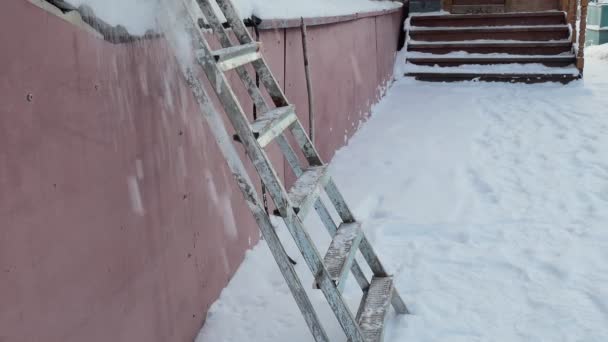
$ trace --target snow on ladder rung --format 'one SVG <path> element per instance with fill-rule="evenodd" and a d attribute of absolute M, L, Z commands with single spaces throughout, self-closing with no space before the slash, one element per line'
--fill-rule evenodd
<path fill-rule="evenodd" d="M 329 175 L 327 171 L 327 166 L 315 166 L 305 170 L 292 187 L 289 192 L 289 197 L 295 212 L 301 219 L 303 219 L 319 196 L 322 188 L 326 185 L 329 179 Z"/>
<path fill-rule="evenodd" d="M 350 270 L 360 243 L 363 236 L 360 223 L 356 222 L 352 223 L 342 223 L 333 239 L 325 256 L 324 262 L 331 279 L 336 285 L 340 292 L 343 290 L 346 278 Z M 318 288 L 315 281 L 314 287 Z"/>
<path fill-rule="evenodd" d="M 214 51 L 212 53 L 219 67 L 223 71 L 228 71 L 252 62 L 262 57 L 259 51 L 261 44 L 257 42 L 247 44 L 238 45 Z"/>
<path fill-rule="evenodd" d="M 369 289 L 363 298 L 357 319 L 360 328 L 366 342 L 381 342 L 383 339 L 385 322 L 390 305 L 394 289 L 394 285 L 392 277 L 373 277 Z"/>
<path fill-rule="evenodd" d="M 271 142 L 293 123 L 297 120 L 294 107 L 290 104 L 289 106 L 277 108 L 261 115 L 252 125 L 252 130 L 262 148 L 266 146 Z"/>

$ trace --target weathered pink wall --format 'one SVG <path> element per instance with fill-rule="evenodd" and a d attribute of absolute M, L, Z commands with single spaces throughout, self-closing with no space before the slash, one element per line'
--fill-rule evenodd
<path fill-rule="evenodd" d="M 113 45 L 93 38 L 88 34 L 22 0 L 5 0 L 0 15 L 0 47 L 0 220 L 0 341 L 190 341 L 203 321 L 204 314 L 240 263 L 246 249 L 257 241 L 258 232 L 209 133 L 202 123 L 188 90 L 183 83 L 161 40 L 132 45 Z M 32 102 L 25 100 L 28 93 L 34 94 Z M 141 197 L 141 207 L 137 202 L 137 191 Z"/>
<path fill-rule="evenodd" d="M 259 233 L 223 160 L 162 40 L 118 46 L 99 40 L 23 0 L 4 0 L 0 14 L 0 342 L 191 341 L 204 321 L 205 313 L 241 262 L 246 249 L 257 242 Z M 327 160 L 354 130 L 353 123 L 364 117 L 379 94 L 376 87 L 390 76 L 400 24 L 398 13 L 310 28 L 311 48 L 317 104 L 319 148 Z M 306 114 L 306 98 L 298 30 L 292 29 L 262 31 L 266 58 L 304 118 Z M 274 146 L 270 156 L 279 164 L 284 163 Z"/>
<path fill-rule="evenodd" d="M 312 26 L 308 28 L 308 37 L 309 57 L 315 104 L 315 143 L 324 161 L 330 161 L 336 150 L 345 145 L 348 139 L 354 134 L 360 123 L 367 119 L 372 105 L 378 101 L 392 78 L 398 38 L 402 23 L 401 12 L 396 12 L 376 17 L 369 17 L 333 25 Z M 285 63 L 285 91 L 291 102 L 295 104 L 300 119 L 305 127 L 309 128 L 308 117 L 308 101 L 302 51 L 301 31 L 298 27 L 284 30 L 287 44 Z M 287 171 L 288 181 L 292 181 L 294 177 Z"/>

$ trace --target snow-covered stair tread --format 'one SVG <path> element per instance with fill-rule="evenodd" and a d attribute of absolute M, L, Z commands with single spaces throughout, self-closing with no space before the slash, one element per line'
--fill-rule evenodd
<path fill-rule="evenodd" d="M 506 59 L 514 61 L 529 61 L 540 60 L 538 61 L 547 60 L 563 60 L 576 58 L 574 54 L 566 54 L 550 56 L 544 55 L 520 55 L 498 54 L 453 54 L 437 55 L 426 53 L 413 53 L 405 55 L 407 59 L 431 59 L 440 60 L 444 59 L 449 60 L 453 59 L 472 60 L 478 59 L 493 60 L 504 60 Z"/>
<path fill-rule="evenodd" d="M 448 57 L 440 55 L 433 55 L 422 57 L 412 57 L 406 56 L 406 60 L 408 64 L 428 66 L 449 67 L 453 67 L 465 65 L 482 65 L 515 64 L 541 64 L 547 67 L 563 67 L 574 66 L 576 62 L 576 57 L 572 55 L 570 56 L 509 56 L 501 57 L 491 56 L 473 57 L 469 56 L 463 57 Z"/>
<path fill-rule="evenodd" d="M 577 59 L 573 52 L 572 33 L 564 12 L 525 13 L 457 15 L 451 14 L 439 16 L 415 16 L 406 22 L 407 38 L 406 51 L 403 55 L 404 60 L 403 74 L 424 81 L 447 82 L 467 80 L 521 82 L 529 83 L 550 82 L 566 83 L 580 78 Z"/>
<path fill-rule="evenodd" d="M 572 58 L 577 58 L 572 52 L 568 52 L 552 55 L 537 55 L 521 54 L 499 53 L 469 53 L 462 51 L 456 51 L 440 55 L 431 53 L 410 51 L 406 51 L 404 55 L 407 59 L 412 58 L 437 58 L 435 59 L 443 58 L 447 59 L 454 58 L 493 58 L 497 59 L 508 58 L 536 58 L 549 59 Z"/>
<path fill-rule="evenodd" d="M 460 52 L 488 54 L 501 54 L 526 55 L 558 55 L 564 53 L 572 53 L 572 43 L 568 40 L 531 41 L 499 40 L 478 39 L 476 40 L 429 41 L 424 41 L 410 40 L 407 46 L 408 52 L 440 54 L 447 54 Z"/>
<path fill-rule="evenodd" d="M 508 40 L 477 39 L 475 40 L 444 41 L 424 41 L 410 40 L 408 44 L 417 45 L 435 45 L 456 46 L 460 46 L 464 45 L 469 46 L 518 46 L 522 47 L 531 46 L 552 46 L 571 45 L 571 41 L 567 40 L 534 41 Z"/>
<path fill-rule="evenodd" d="M 263 147 L 267 146 L 272 140 L 278 136 L 295 121 L 297 120 L 294 107 L 290 104 L 289 106 L 281 107 L 274 109 L 260 116 L 252 125 L 252 130 L 257 139 L 259 144 Z"/>
<path fill-rule="evenodd" d="M 539 12 L 524 12 L 492 14 L 485 13 L 481 14 L 453 14 L 443 13 L 439 14 L 415 13 L 412 16 L 412 25 L 431 27 L 442 26 L 508 26 L 549 25 L 554 25 L 565 24 L 565 13 L 558 11 L 541 11 Z"/>
<path fill-rule="evenodd" d="M 304 218 L 313 204 L 319 196 L 321 190 L 327 183 L 329 179 L 329 175 L 327 171 L 327 166 L 317 166 L 306 169 L 302 175 L 297 180 L 290 190 L 289 193 L 289 197 L 296 213 L 300 218 Z"/>
<path fill-rule="evenodd" d="M 371 282 L 369 289 L 362 301 L 358 316 L 358 323 L 366 342 L 381 342 L 383 338 L 385 322 L 391 299 L 392 294 L 394 289 L 394 285 L 392 277 L 374 277 Z"/>
<path fill-rule="evenodd" d="M 472 65 L 464 65 L 453 67 L 442 67 L 417 65 L 407 63 L 404 70 L 408 73 L 450 73 L 500 74 L 552 74 L 579 75 L 579 70 L 575 67 L 547 67 L 541 64 L 519 64 L 515 63 L 509 64 Z"/>
<path fill-rule="evenodd" d="M 541 30 L 564 29 L 569 29 L 568 25 L 561 24 L 559 25 L 520 25 L 498 26 L 442 26 L 438 27 L 416 26 L 411 26 L 410 29 L 412 31 L 444 31 L 448 30 L 451 31 L 490 31 L 494 32 L 499 31 L 526 30 Z"/>
<path fill-rule="evenodd" d="M 546 41 L 565 40 L 569 38 L 571 34 L 570 26 L 563 24 L 561 25 L 543 25 L 521 26 L 479 26 L 457 27 L 448 27 L 444 26 L 438 27 L 410 26 L 409 31 L 410 39 L 416 41 L 470 41 L 474 40 L 509 41 Z"/>
<path fill-rule="evenodd" d="M 345 279 L 348 274 L 358 248 L 363 236 L 360 223 L 355 222 L 353 223 L 342 223 L 332 241 L 326 254 L 324 259 L 326 266 L 331 278 L 341 291 L 344 287 Z"/>
<path fill-rule="evenodd" d="M 225 48 L 213 52 L 214 57 L 218 63 L 218 67 L 223 71 L 231 70 L 244 65 L 261 58 L 259 51 L 261 45 L 257 42 Z"/>
<path fill-rule="evenodd" d="M 371 272 L 377 275 L 387 274 L 377 254 L 365 238 L 350 234 L 356 226 L 342 226 L 343 230 L 338 233 L 337 224 L 320 193 L 324 193 L 342 222 L 355 222 L 355 216 L 337 186 L 331 181 L 328 171 L 306 130 L 295 114 L 283 90 L 262 55 L 258 45 L 230 0 L 162 0 L 162 6 L 178 5 L 184 13 L 185 20 L 177 20 L 189 37 L 196 55 L 196 62 L 204 73 L 221 107 L 217 106 L 206 90 L 205 82 L 190 65 L 183 65 L 181 71 L 199 106 L 201 116 L 205 119 L 268 246 L 315 341 L 331 341 L 324 327 L 328 322 L 321 321 L 310 297 L 306 291 L 289 255 L 270 218 L 265 201 L 261 201 L 256 186 L 252 182 L 241 156 L 230 141 L 228 132 L 235 131 L 233 138 L 241 142 L 247 156 L 283 218 L 284 223 L 312 276 L 320 276 L 319 286 L 329 307 L 333 312 L 346 337 L 352 342 L 366 342 L 356 317 L 331 278 L 316 242 L 309 233 L 304 218 L 314 205 L 321 222 L 332 236 L 338 234 L 335 244 L 336 253 L 351 258 L 346 252 L 358 245 L 357 239 L 364 241 L 359 248 Z M 274 138 L 292 172 L 298 177 L 289 192 L 275 165 L 262 148 Z M 236 67 L 235 75 L 239 77 L 256 107 L 262 115 L 251 122 L 225 71 Z M 358 285 L 364 293 L 368 293 L 370 282 L 355 259 L 351 266 Z M 396 312 L 407 315 L 408 311 L 397 291 L 393 290 L 392 297 Z M 231 29 L 229 33 L 215 13 L 214 4 L 218 6 Z M 298 144 L 290 144 L 281 133 L 288 128 Z M 203 16 L 212 32 L 202 32 L 200 22 Z M 180 45 L 170 41 L 171 45 L 179 58 Z M 252 79 L 251 68 L 260 79 L 259 85 Z M 210 47 L 219 43 L 224 49 L 215 51 Z M 226 122 L 231 124 L 231 129 L 227 131 Z M 282 169 L 285 165 L 281 162 L 276 165 Z"/>

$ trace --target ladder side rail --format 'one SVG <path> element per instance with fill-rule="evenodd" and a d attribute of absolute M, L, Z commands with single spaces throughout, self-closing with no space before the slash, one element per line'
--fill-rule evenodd
<path fill-rule="evenodd" d="M 324 203 L 319 199 L 315 202 L 314 206 L 320 218 L 326 229 L 332 238 L 336 235 L 338 228 Z M 351 267 L 351 271 L 360 288 L 364 291 L 368 289 L 370 284 L 366 276 L 356 260 L 354 260 Z"/>
<path fill-rule="evenodd" d="M 315 165 L 318 163 L 322 162 L 319 154 L 300 122 L 295 122 L 290 128 L 293 135 L 298 145 L 302 150 L 306 158 L 311 165 Z M 356 222 L 356 220 L 353 214 L 349 208 L 345 200 L 331 179 L 324 188 L 330 200 L 336 209 L 342 220 L 347 223 Z"/>
<path fill-rule="evenodd" d="M 287 101 L 285 96 L 264 60 L 260 60 L 252 63 L 260 76 L 260 79 L 265 86 L 274 102 L 277 107 L 287 105 Z M 230 1 L 222 0 L 216 0 L 224 15 L 230 24 L 238 40 L 243 44 L 252 43 L 253 40 L 249 32 L 244 24 L 240 19 L 236 10 Z M 306 158 L 311 166 L 318 166 L 323 165 L 321 158 L 298 120 L 297 124 L 292 125 L 291 130 L 298 143 L 302 149 Z M 354 216 L 337 190 L 337 189 L 331 180 L 326 187 L 326 191 L 332 202 L 338 211 L 344 222 L 355 222 Z M 196 0 L 203 4 L 213 13 L 208 0 Z M 218 18 L 212 13 L 210 17 Z M 223 27 L 220 23 L 221 31 Z"/>
<path fill-rule="evenodd" d="M 278 144 L 295 176 L 299 177 L 303 172 L 298 158 L 285 136 L 283 133 L 277 140 Z M 327 208 L 321 199 L 316 199 L 314 206 L 324 226 L 332 238 L 336 235 L 338 228 Z M 369 282 L 355 259 L 351 268 L 353 274 L 357 282 L 363 291 L 369 287 Z"/>
<path fill-rule="evenodd" d="M 243 44 L 251 43 L 253 40 L 244 24 L 240 19 L 235 8 L 230 1 L 222 0 L 216 0 L 224 15 L 233 29 L 238 40 Z M 291 130 L 297 142 L 311 166 L 319 166 L 323 164 L 318 152 L 312 143 L 298 120 L 291 126 Z M 333 181 L 329 181 L 325 190 L 338 211 L 344 222 L 355 222 L 355 218 Z M 387 272 L 381 264 L 378 259 L 366 238 L 364 236 L 360 249 L 370 264 L 376 276 L 387 276 Z M 268 77 L 276 87 L 277 82 L 268 69 Z M 262 81 L 267 77 L 260 75 Z M 286 98 L 281 90 L 282 99 Z M 265 68 L 264 61 L 261 61 Z M 204 2 L 210 0 L 200 0 Z"/>
<path fill-rule="evenodd" d="M 260 80 L 267 90 L 270 96 L 277 107 L 288 106 L 288 101 L 283 91 L 265 62 L 262 57 L 262 59 L 252 62 L 252 64 L 260 77 Z M 230 1 L 222 0 L 216 0 L 216 1 L 233 30 L 238 40 L 243 44 L 252 43 L 254 41 L 245 25 L 239 16 L 236 9 Z M 202 1 L 213 1 L 211 0 L 199 0 Z"/>
<path fill-rule="evenodd" d="M 368 264 L 370 268 L 376 277 L 386 277 L 389 275 L 379 258 L 373 247 L 369 241 L 365 233 L 363 233 L 363 237 L 359 246 L 359 250 Z M 342 213 L 351 213 L 347 206 L 345 200 L 332 179 L 330 179 L 325 188 L 329 198 L 334 204 L 340 213 L 338 206 L 343 206 L 349 211 L 342 211 Z M 396 289 L 394 289 L 391 301 L 393 306 L 397 313 L 404 314 L 410 313 L 406 305 Z"/>
<path fill-rule="evenodd" d="M 372 271 L 376 277 L 385 277 L 390 276 L 380 260 L 373 247 L 367 238 L 366 234 L 362 232 L 363 236 L 359 246 L 359 250 L 363 256 Z M 329 198 L 334 204 L 340 213 L 338 206 L 343 205 L 348 210 L 347 213 L 350 212 L 341 193 L 337 188 L 332 179 L 330 179 L 325 188 Z M 394 288 L 391 300 L 393 306 L 397 313 L 404 314 L 408 314 L 409 312 L 408 308 L 396 289 Z M 346 211 L 342 211 L 343 214 Z"/>
<path fill-rule="evenodd" d="M 284 132 L 275 139 L 281 151 L 293 172 L 296 178 L 300 177 L 303 173 L 303 170 L 300 164 L 298 157 L 292 148 L 287 139 Z"/>
<path fill-rule="evenodd" d="M 212 52 L 207 42 L 203 37 L 202 32 L 196 23 L 198 18 L 192 16 L 192 12 L 188 11 L 192 23 L 188 22 L 190 28 L 193 28 L 193 36 L 196 50 L 200 51 L 196 57 L 196 62 L 201 66 L 209 81 L 214 87 L 216 93 L 225 110 L 229 120 L 240 138 L 242 143 L 246 150 L 258 173 L 268 188 L 276 194 L 286 194 L 284 187 L 278 180 L 276 172 L 272 167 L 265 153 L 259 146 L 253 133 L 249 122 L 242 108 L 222 71 L 218 68 L 212 55 Z M 291 206 L 288 196 L 276 196 L 275 201 L 275 205 L 279 208 Z M 193 2 L 196 0 L 181 0 L 184 1 Z"/>
<path fill-rule="evenodd" d="M 216 15 L 210 3 L 205 0 L 196 0 L 204 16 L 216 35 L 222 47 L 225 48 L 233 46 L 226 30 Z M 246 88 L 250 96 L 258 110 L 263 113 L 268 111 L 269 107 L 266 102 L 260 90 L 248 72 L 246 66 L 241 66 L 236 68 L 236 72 Z"/>
<path fill-rule="evenodd" d="M 363 336 L 357 324 L 355 319 L 331 280 L 328 272 L 318 251 L 312 242 L 311 238 L 304 228 L 300 220 L 295 214 L 287 192 L 279 181 L 276 173 L 266 155 L 260 147 L 234 94 L 228 85 L 224 75 L 217 68 L 207 47 L 207 56 L 198 56 L 198 61 L 205 71 L 211 83 L 216 85 L 218 96 L 226 109 L 228 117 L 240 138 L 242 143 L 277 207 L 281 213 L 288 229 L 293 237 L 309 268 L 314 275 L 321 275 L 321 289 L 348 337 L 354 341 L 364 342 Z"/>
<path fill-rule="evenodd" d="M 325 190 L 330 200 L 333 204 L 342 220 L 347 223 L 356 222 L 355 218 L 347 204 L 346 201 L 332 179 L 330 178 L 325 187 Z M 310 140 L 306 132 L 299 121 L 292 123 L 291 130 L 297 143 L 302 150 L 309 163 L 313 163 L 320 162 L 320 158 L 316 149 Z M 388 273 L 364 233 L 362 240 L 359 246 L 359 250 L 368 264 L 375 276 L 380 277 L 387 277 Z M 408 313 L 408 310 L 404 302 L 395 289 L 392 298 L 392 303 L 395 309 L 399 313 Z M 355 272 L 355 276 L 359 282 L 359 277 Z"/>
<path fill-rule="evenodd" d="M 305 230 L 299 218 L 294 212 L 288 196 L 283 186 L 280 182 L 266 155 L 254 137 L 251 127 L 234 94 L 228 84 L 224 74 L 220 71 L 211 54 L 209 47 L 203 37 L 197 24 L 197 18 L 192 17 L 193 22 L 190 26 L 199 32 L 197 43 L 201 44 L 203 54 L 196 57 L 197 61 L 203 68 L 211 83 L 217 86 L 215 90 L 223 104 L 233 126 L 241 137 L 248 154 L 269 190 L 284 219 L 287 226 L 310 269 L 314 274 L 328 302 L 332 308 L 349 339 L 353 341 L 363 341 L 363 336 L 354 317 L 346 305 L 340 293 L 334 285 L 312 241 Z M 273 100 L 278 107 L 280 101 L 287 102 L 276 81 L 266 66 L 265 61 L 262 59 L 257 62 L 263 67 L 255 70 L 264 69 L 268 72 L 271 82 L 265 82 L 265 77 L 261 74 L 263 83 L 269 83 L 280 91 L 280 99 L 273 95 Z M 243 39 L 253 40 L 239 18 L 233 22 L 233 30 L 237 27 L 237 37 L 243 43 Z M 232 10 L 225 14 L 226 18 L 238 17 L 230 2 L 223 0 L 218 0 L 224 7 Z M 397 302 L 402 303 L 396 292 L 392 293 L 393 303 Z M 242 35 L 238 32 L 240 26 Z"/>
<path fill-rule="evenodd" d="M 283 246 L 277 233 L 260 201 L 253 184 L 233 144 L 230 136 L 226 130 L 220 115 L 209 102 L 209 98 L 201 84 L 191 72 L 187 71 L 185 75 L 202 112 L 207 113 L 204 116 L 212 131 L 216 141 L 227 162 L 230 169 L 262 233 L 282 275 L 286 282 L 316 342 L 331 342 L 304 288 L 300 279 L 291 263 L 288 255 Z"/>
<path fill-rule="evenodd" d="M 203 52 L 196 57 L 198 63 L 204 71 L 211 84 L 215 85 L 215 90 L 221 102 L 225 108 L 229 119 L 240 138 L 250 158 L 284 219 L 286 225 L 312 273 L 319 278 L 320 288 L 346 334 L 353 342 L 365 342 L 364 338 L 355 318 L 346 304 L 340 293 L 333 283 L 320 255 L 313 243 L 311 238 L 302 223 L 294 212 L 287 193 L 280 181 L 268 158 L 257 142 L 249 123 L 235 95 L 229 85 L 224 74 L 219 70 L 207 43 L 202 37 L 200 30 L 196 24 L 190 24 L 199 34 L 194 36 L 197 49 Z M 197 23 L 197 18 L 191 17 L 193 23 Z"/>
<path fill-rule="evenodd" d="M 290 126 L 290 130 L 292 133 L 299 148 L 300 147 L 306 159 L 310 165 L 322 165 L 323 162 L 316 148 L 310 139 L 306 131 L 302 125 L 300 121 L 298 121 Z M 354 218 L 352 221 L 344 221 L 347 222 L 354 222 Z"/>
<path fill-rule="evenodd" d="M 330 342 L 329 338 L 323 327 L 319 318 L 295 270 L 290 262 L 289 257 L 282 244 L 269 218 L 260 202 L 254 186 L 224 125 L 224 121 L 212 104 L 208 95 L 200 82 L 191 69 L 180 64 L 184 77 L 190 87 L 203 116 L 210 127 L 214 137 L 243 195 L 245 200 L 262 232 L 282 274 L 316 342 Z M 200 45 L 202 36 L 199 28 L 189 21 L 184 24 L 186 31 L 192 36 L 194 42 Z M 186 10 L 191 8 L 186 3 L 182 3 Z"/>
<path fill-rule="evenodd" d="M 310 236 L 297 215 L 293 214 L 292 208 L 285 208 L 281 214 L 283 215 L 287 214 L 289 216 L 284 218 L 286 225 L 299 248 L 312 273 L 318 281 L 319 286 L 349 340 L 355 342 L 365 342 L 364 338 L 355 318 L 346 304 L 342 295 L 332 280 L 324 264 L 323 259 L 314 245 Z"/>
<path fill-rule="evenodd" d="M 410 314 L 410 311 L 395 287 L 393 290 L 391 298 L 391 303 L 396 313 L 401 314 Z"/>
<path fill-rule="evenodd" d="M 308 161 L 310 166 L 317 166 L 324 165 L 318 152 L 306 133 L 299 120 L 290 127 L 293 135 Z M 221 0 L 217 0 L 218 5 L 229 22 L 240 42 L 244 44 L 253 42 L 249 32 L 238 16 L 237 12 L 230 1 Z M 327 194 L 344 222 L 355 222 L 354 216 L 334 183 L 331 179 L 325 188 Z M 386 271 L 375 254 L 365 236 L 360 249 L 376 276 L 388 276 Z M 260 78 L 265 84 L 264 79 L 273 86 L 277 86 L 277 82 L 267 68 L 265 63 L 260 67 L 256 66 L 256 71 L 260 72 Z M 282 151 L 297 177 L 299 175 L 295 170 L 295 163 L 290 162 L 292 151 L 291 152 L 285 147 L 289 144 L 279 142 Z M 279 90 L 281 99 L 285 98 L 284 94 Z M 209 0 L 200 0 L 204 2 Z"/>
<path fill-rule="evenodd" d="M 237 10 L 231 2 L 232 1 L 218 0 L 195 0 L 198 2 L 205 2 L 211 6 L 211 1 L 215 1 L 219 7 L 230 26 L 234 32 L 238 40 L 243 44 L 252 43 L 254 41 L 244 23 L 241 19 L 239 15 Z"/>

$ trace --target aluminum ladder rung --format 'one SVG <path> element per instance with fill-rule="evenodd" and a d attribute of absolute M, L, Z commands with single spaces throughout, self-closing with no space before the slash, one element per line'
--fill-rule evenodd
<path fill-rule="evenodd" d="M 299 177 L 289 191 L 289 198 L 295 212 L 301 220 L 303 220 L 314 203 L 319 197 L 322 189 L 329 179 L 329 175 L 327 171 L 327 166 L 315 166 L 304 170 L 303 174 Z"/>
<path fill-rule="evenodd" d="M 373 277 L 369 287 L 361 302 L 357 317 L 357 321 L 366 342 L 379 342 L 383 341 L 384 332 L 384 328 L 388 311 L 391 303 L 391 299 L 394 294 L 394 283 L 392 277 Z"/>
<path fill-rule="evenodd" d="M 213 51 L 212 53 L 216 61 L 219 68 L 223 71 L 228 71 L 250 63 L 261 58 L 260 49 L 261 44 L 257 42 L 233 46 Z M 204 52 L 199 50 L 198 55 L 204 54 Z"/>
<path fill-rule="evenodd" d="M 277 108 L 261 115 L 251 126 L 255 136 L 256 136 L 258 142 L 262 148 L 266 146 L 271 142 L 293 123 L 298 119 L 295 113 L 295 109 L 293 105 Z"/>
<path fill-rule="evenodd" d="M 212 53 L 216 61 L 216 62 L 220 62 L 246 54 L 259 51 L 262 43 L 256 42 L 252 43 L 232 46 L 213 51 Z"/>
<path fill-rule="evenodd" d="M 342 223 L 332 241 L 324 258 L 324 262 L 332 280 L 342 293 L 344 285 L 354 260 L 360 243 L 363 237 L 361 225 L 358 221 L 353 223 Z M 315 281 L 314 288 L 318 288 L 317 281 Z"/>

